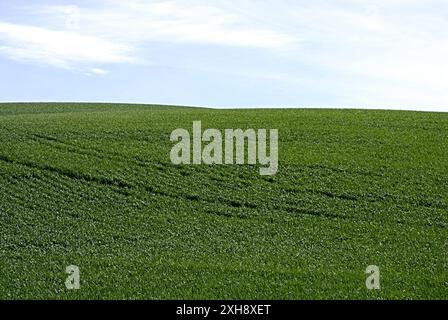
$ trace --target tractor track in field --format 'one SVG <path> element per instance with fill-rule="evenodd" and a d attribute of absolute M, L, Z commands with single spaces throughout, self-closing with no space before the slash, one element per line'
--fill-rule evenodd
<path fill-rule="evenodd" d="M 119 179 L 113 178 L 113 179 L 102 177 L 98 177 L 77 172 L 67 169 L 59 168 L 44 164 L 38 164 L 33 162 L 27 161 L 14 160 L 4 155 L 0 155 L 0 160 L 11 164 L 20 165 L 30 168 L 35 169 L 41 170 L 58 174 L 74 180 L 79 180 L 96 183 L 102 185 L 121 188 L 132 188 L 129 184 Z"/>
<path fill-rule="evenodd" d="M 317 210 L 313 210 L 297 206 L 285 205 L 268 206 L 260 203 L 251 203 L 238 200 L 219 197 L 212 199 L 194 194 L 178 193 L 172 193 L 158 189 L 151 185 L 138 185 L 126 182 L 120 179 L 114 178 L 98 177 L 77 172 L 67 169 L 59 168 L 47 165 L 38 164 L 28 161 L 24 161 L 14 160 L 4 155 L 0 155 L 0 160 L 12 164 L 24 166 L 31 169 L 35 169 L 56 174 L 63 177 L 82 182 L 94 183 L 98 185 L 105 186 L 123 196 L 132 196 L 139 199 L 142 198 L 142 194 L 138 193 L 135 189 L 143 189 L 150 194 L 166 197 L 178 200 L 185 200 L 198 203 L 202 202 L 214 205 L 218 204 L 226 207 L 231 210 L 236 209 L 251 211 L 269 210 L 275 212 L 283 212 L 299 216 L 305 215 L 329 219 L 348 219 L 358 221 L 357 217 L 335 214 L 327 211 Z M 343 195 L 340 197 L 336 194 L 323 191 L 313 190 L 304 190 L 304 191 L 322 195 L 328 197 L 351 201 L 366 201 L 366 196 L 347 196 Z M 210 214 L 214 214 L 227 217 L 235 217 L 245 219 L 260 215 L 252 215 L 248 214 L 242 215 L 227 212 L 212 210 L 207 210 Z M 447 226 L 443 223 L 437 223 L 429 226 L 444 228 Z M 371 201 L 386 201 L 383 199 L 377 199 L 367 198 Z M 34 209 L 31 205 L 30 209 Z M 420 225 L 428 225 L 424 223 Z"/>

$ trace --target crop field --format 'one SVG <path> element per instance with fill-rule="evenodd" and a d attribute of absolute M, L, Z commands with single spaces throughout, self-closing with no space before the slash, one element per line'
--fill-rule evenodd
<path fill-rule="evenodd" d="M 297 109 L 223 110 L 166 106 L 106 104 L 0 104 L 0 299 L 365 299 L 448 299 L 448 114 L 400 111 Z M 178 127 L 190 130 L 194 120 L 201 120 L 203 128 L 279 129 L 279 170 L 274 176 L 260 176 L 257 165 L 175 165 L 170 162 L 171 132 Z M 367 265 L 377 265 L 380 270 L 381 290 L 366 290 Z M 80 290 L 66 290 L 67 265 L 80 266 Z"/>

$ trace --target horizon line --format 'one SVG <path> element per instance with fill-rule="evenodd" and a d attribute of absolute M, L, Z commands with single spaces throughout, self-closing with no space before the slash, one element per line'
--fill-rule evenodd
<path fill-rule="evenodd" d="M 396 106 L 381 107 L 367 106 L 336 106 L 332 105 L 320 106 L 315 106 L 311 105 L 305 106 L 290 106 L 292 105 L 278 106 L 218 106 L 196 105 L 181 104 L 161 103 L 136 102 L 108 101 L 0 101 L 0 104 L 80 104 L 114 104 L 135 105 L 158 106 L 174 107 L 195 108 L 202 109 L 225 110 L 242 110 L 285 109 L 308 109 L 343 110 L 350 110 L 395 111 L 429 112 L 437 112 L 446 113 L 448 111 L 448 107 L 433 107 L 435 106 L 422 107 L 408 106 L 410 107 Z M 447 110 L 441 110 L 441 108 L 446 108 Z"/>

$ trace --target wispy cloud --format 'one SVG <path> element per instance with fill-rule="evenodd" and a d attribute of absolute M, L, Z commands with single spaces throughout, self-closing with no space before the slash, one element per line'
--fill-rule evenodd
<path fill-rule="evenodd" d="M 0 23 L 0 52 L 13 59 L 45 63 L 60 67 L 69 69 L 78 64 L 91 63 L 115 63 L 132 62 L 133 58 L 130 54 L 133 49 L 123 44 L 119 44 L 108 41 L 95 36 L 83 35 L 70 31 L 56 31 L 41 27 L 23 25 L 8 23 Z"/>
<path fill-rule="evenodd" d="M 100 75 L 105 75 L 109 72 L 108 71 L 100 68 L 91 68 L 90 70 L 89 68 L 88 74 L 98 75 L 102 76 Z"/>
<path fill-rule="evenodd" d="M 100 9 L 85 9 L 79 11 L 79 17 L 80 29 L 84 31 L 93 32 L 125 41 L 145 41 L 197 43 L 232 46 L 267 48 L 275 48 L 289 45 L 297 41 L 296 37 L 261 26 L 255 26 L 240 15 L 225 10 L 211 3 L 205 6 L 203 1 L 176 1 L 154 2 L 133 0 L 129 1 L 107 1 L 108 5 Z M 67 10 L 62 7 L 48 7 L 55 12 Z"/>
<path fill-rule="evenodd" d="M 139 57 L 136 52 L 143 46 L 155 42 L 206 44 L 211 45 L 262 48 L 280 48 L 294 43 L 298 40 L 292 36 L 249 24 L 240 16 L 226 12 L 215 6 L 170 1 L 166 2 L 132 1 L 104 1 L 100 7 L 79 7 L 75 5 L 32 7 L 33 13 L 41 23 L 37 26 L 14 23 L 0 22 L 0 52 L 15 60 L 36 61 L 64 68 L 71 68 L 86 64 L 131 63 L 148 60 L 146 52 Z"/>

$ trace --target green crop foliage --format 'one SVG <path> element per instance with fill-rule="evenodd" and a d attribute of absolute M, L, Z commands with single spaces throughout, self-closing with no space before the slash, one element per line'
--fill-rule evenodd
<path fill-rule="evenodd" d="M 304 109 L 220 110 L 183 107 L 107 104 L 0 104 L 0 299 L 371 299 L 448 299 L 448 114 L 401 111 L 380 111 Z M 173 165 L 170 161 L 170 133 L 178 127 L 190 130 L 193 120 L 201 120 L 203 128 L 279 129 L 279 170 L 275 176 L 260 176 L 255 165 Z M 65 267 L 72 264 L 79 266 L 81 273 L 81 289 L 67 291 Z M 369 264 L 380 267 L 381 290 L 367 290 L 365 269 Z"/>

